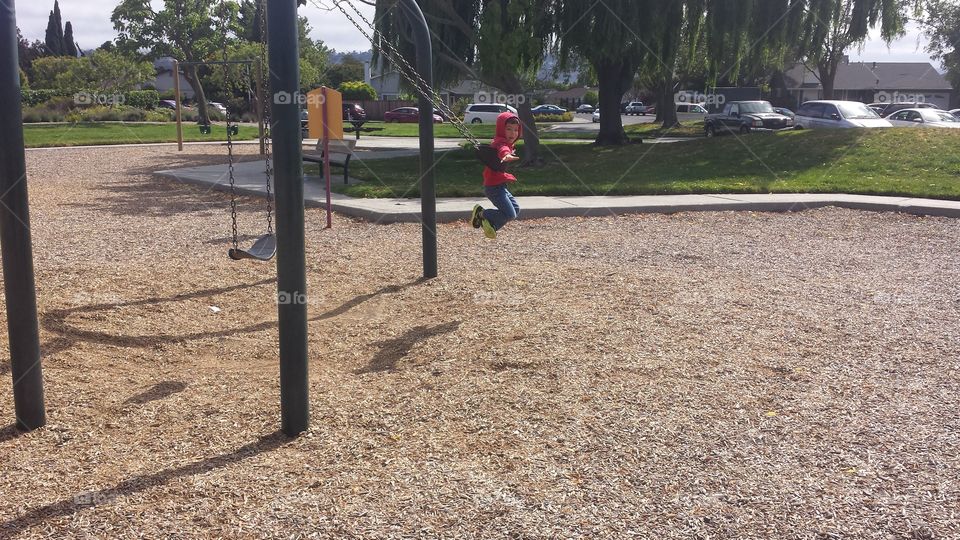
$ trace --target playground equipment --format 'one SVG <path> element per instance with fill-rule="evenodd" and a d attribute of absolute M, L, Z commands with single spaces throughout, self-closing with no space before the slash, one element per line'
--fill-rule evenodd
<path fill-rule="evenodd" d="M 230 114 L 226 115 L 228 162 L 232 232 L 232 246 L 227 255 L 234 260 L 251 259 L 261 261 L 271 260 L 276 254 L 277 247 L 272 218 L 273 210 L 271 153 L 270 148 L 270 104 L 266 97 L 269 87 L 262 67 L 266 61 L 266 53 L 264 40 L 260 40 L 259 55 L 257 110 L 261 128 L 260 132 L 261 152 L 265 157 L 266 223 L 266 233 L 257 239 L 250 249 L 245 250 L 239 249 L 239 240 L 237 210 L 237 196 L 234 172 L 233 145 L 232 136 L 237 133 L 232 129 L 238 127 L 230 123 Z M 222 54 L 226 87 L 230 88 L 230 75 L 227 46 L 227 33 L 225 25 L 222 31 L 223 37 Z M 266 35 L 265 24 L 262 16 L 260 22 L 261 37 Z M 249 86 L 249 66 L 247 66 L 248 95 L 250 95 Z"/>
<path fill-rule="evenodd" d="M 254 60 L 227 60 L 224 54 L 224 59 L 220 61 L 181 62 L 177 60 L 173 61 L 174 90 L 175 100 L 175 119 L 177 131 L 178 150 L 183 151 L 182 109 L 180 83 L 180 68 L 184 66 L 198 66 L 202 65 L 209 66 L 224 65 L 225 72 L 230 65 L 243 65 L 247 74 L 246 80 L 250 80 L 250 66 L 254 64 Z M 265 132 L 263 114 L 259 107 L 264 93 L 260 84 L 257 90 L 256 102 L 258 106 L 257 114 L 258 118 L 259 136 L 261 142 L 260 153 L 265 154 L 265 144 L 263 140 Z M 211 134 L 211 124 L 199 124 L 198 128 L 201 134 Z M 258 80 L 263 82 L 262 58 L 257 64 Z M 227 128 L 233 130 L 233 135 L 237 135 L 239 131 L 237 126 Z M 261 52 L 265 46 L 261 43 Z M 252 93 L 248 87 L 248 96 Z"/>
<path fill-rule="evenodd" d="M 0 251 L 2 255 L 16 422 L 18 429 L 29 430 L 43 426 L 46 421 L 44 402 L 27 188 L 16 32 L 15 0 L 0 2 L 0 192 Z M 307 307 L 306 276 L 301 128 L 297 100 L 272 100 L 270 132 L 274 151 L 273 177 L 276 196 L 276 247 L 278 299 L 296 299 L 278 303 L 281 429 L 286 435 L 295 436 L 308 428 L 309 420 L 307 341 Z M 275 94 L 297 95 L 299 87 L 297 0 L 262 0 L 265 6 L 269 63 L 269 86 Z M 433 169 L 433 125 L 431 115 L 421 115 L 420 124 L 424 278 L 437 277 L 435 191 Z M 429 110 L 430 101 L 426 94 L 432 81 L 430 39 L 426 21 L 415 0 L 399 0 L 400 6 L 410 20 L 417 49 L 418 79 L 425 83 L 420 100 L 421 110 Z"/>
<path fill-rule="evenodd" d="M 0 101 L 0 240 L 2 255 L 16 424 L 20 430 L 31 430 L 46 424 L 43 389 L 31 237 L 22 122 L 22 114 L 18 70 L 18 55 L 14 1 L 0 3 Z"/>

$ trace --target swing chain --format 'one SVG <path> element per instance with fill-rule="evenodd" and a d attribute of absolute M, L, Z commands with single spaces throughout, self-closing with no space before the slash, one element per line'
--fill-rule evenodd
<path fill-rule="evenodd" d="M 333 3 L 343 14 L 371 43 L 387 56 L 390 61 L 407 69 L 399 69 L 398 72 L 426 98 L 434 108 L 439 110 L 450 119 L 451 123 L 461 135 L 477 148 L 481 146 L 479 141 L 457 117 L 430 85 L 426 83 L 388 40 L 383 39 L 382 35 L 378 34 L 376 42 L 340 4 L 345 1 L 367 25 L 377 34 L 375 26 L 348 0 L 333 0 Z M 416 76 L 416 82 L 412 78 Z M 384 46 L 390 50 L 385 50 Z"/>
<path fill-rule="evenodd" d="M 239 241 L 237 207 L 237 196 L 235 184 L 234 162 L 232 137 L 229 110 L 226 115 L 226 123 L 230 195 L 231 220 L 232 228 L 232 242 L 234 251 L 239 250 Z M 229 91 L 230 85 L 230 76 L 229 65 L 226 63 L 228 59 L 227 48 L 227 29 L 225 23 L 222 28 L 223 44 L 222 52 L 224 71 L 225 85 Z"/>
<path fill-rule="evenodd" d="M 268 98 L 268 87 L 267 50 L 267 0 L 262 0 L 260 12 L 260 82 L 260 89 L 261 109 L 263 113 L 265 161 L 265 166 L 267 209 L 267 235 L 274 235 L 273 220 L 273 199 L 271 181 L 273 174 L 271 159 L 272 122 L 270 105 L 272 100 Z"/>

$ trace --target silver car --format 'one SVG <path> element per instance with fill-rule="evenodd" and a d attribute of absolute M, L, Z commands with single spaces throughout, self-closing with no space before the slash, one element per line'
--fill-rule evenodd
<path fill-rule="evenodd" d="M 894 113 L 886 118 L 895 126 L 912 127 L 947 128 L 960 129 L 960 118 L 948 112 L 934 109 L 905 109 Z"/>
<path fill-rule="evenodd" d="M 796 112 L 795 121 L 797 129 L 846 128 L 866 128 L 893 127 L 890 122 L 882 118 L 873 110 L 861 102 L 829 100 L 819 100 L 804 103 Z"/>

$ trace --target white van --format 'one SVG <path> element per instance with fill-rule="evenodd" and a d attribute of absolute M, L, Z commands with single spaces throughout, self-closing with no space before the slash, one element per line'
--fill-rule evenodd
<path fill-rule="evenodd" d="M 509 105 L 493 103 L 477 103 L 469 104 L 465 109 L 463 122 L 473 124 L 490 123 L 495 125 L 498 115 L 508 111 L 517 114 L 517 110 Z"/>
<path fill-rule="evenodd" d="M 678 121 L 703 121 L 708 112 L 704 107 L 699 104 L 683 103 L 675 103 Z"/>
<path fill-rule="evenodd" d="M 823 100 L 805 102 L 796 112 L 795 123 L 797 129 L 842 128 L 866 128 L 893 127 L 890 122 L 882 118 L 864 103 L 851 101 Z"/>

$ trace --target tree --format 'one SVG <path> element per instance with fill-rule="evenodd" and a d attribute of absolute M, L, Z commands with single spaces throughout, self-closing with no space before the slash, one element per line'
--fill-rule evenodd
<path fill-rule="evenodd" d="M 198 62 L 214 59 L 221 55 L 224 44 L 224 28 L 233 33 L 238 31 L 237 20 L 238 7 L 235 3 L 212 0 L 164 0 L 162 9 L 154 11 L 149 0 L 122 0 L 112 13 L 111 20 L 118 33 L 117 44 L 122 51 L 133 53 L 144 50 L 148 58 L 170 56 L 184 62 Z M 182 66 L 184 77 L 194 90 L 200 123 L 209 123 L 206 96 L 195 65 Z"/>
<path fill-rule="evenodd" d="M 587 91 L 584 95 L 583 102 L 592 106 L 596 106 L 598 102 L 599 98 L 597 92 L 591 91 Z"/>
<path fill-rule="evenodd" d="M 364 68 L 363 63 L 349 55 L 341 58 L 341 63 L 328 65 L 323 75 L 323 82 L 329 87 L 336 88 L 345 81 L 364 80 Z"/>
<path fill-rule="evenodd" d="M 61 19 L 61 15 L 58 0 L 55 0 L 54 8 L 50 13 L 48 19 L 48 23 L 45 36 L 45 44 L 47 49 L 51 55 L 58 56 L 64 55 L 64 50 L 63 29 Z"/>
<path fill-rule="evenodd" d="M 960 95 L 960 40 L 960 4 L 947 0 L 927 0 L 925 7 L 924 15 L 919 21 L 923 26 L 925 35 L 930 39 L 927 50 L 934 58 L 942 61 L 944 66 L 947 70 L 947 77 L 954 89 L 954 105 Z"/>
<path fill-rule="evenodd" d="M 132 90 L 153 78 L 154 72 L 152 64 L 146 61 L 134 61 L 115 52 L 97 50 L 88 56 L 80 58 L 73 58 L 66 56 L 40 58 L 33 62 L 34 72 L 33 87 L 39 89 L 53 89 L 74 92 L 85 90 L 116 94 Z"/>
<path fill-rule="evenodd" d="M 362 81 L 349 81 L 341 83 L 336 90 L 342 94 L 343 99 L 348 100 L 377 100 L 377 95 L 375 89 L 370 85 Z"/>
<path fill-rule="evenodd" d="M 31 44 L 27 39 L 23 37 L 18 27 L 17 29 L 18 51 L 18 58 L 20 67 L 28 77 L 32 74 L 32 62 L 36 59 L 42 57 L 47 53 L 43 42 L 36 40 Z"/>
<path fill-rule="evenodd" d="M 595 143 L 602 145 L 616 145 L 625 143 L 628 139 L 623 128 L 619 107 L 622 96 L 630 86 L 647 53 L 645 44 L 653 34 L 654 20 L 648 15 L 653 3 L 649 0 L 607 0 L 602 7 L 589 0 L 555 0 L 552 11 L 556 14 L 556 30 L 561 65 L 566 65 L 575 54 L 587 61 L 596 75 L 599 85 L 600 128 Z"/>
<path fill-rule="evenodd" d="M 73 30 L 71 22 L 68 21 L 65 26 L 63 40 L 63 50 L 65 56 L 78 57 L 79 53 L 73 37 Z"/>
<path fill-rule="evenodd" d="M 557 15 L 558 48 L 563 62 L 577 52 L 590 63 L 598 78 L 601 116 L 597 144 L 620 144 L 627 141 L 618 110 L 620 100 L 638 73 L 656 89 L 660 100 L 672 105 L 673 86 L 686 58 L 690 58 L 700 48 L 707 52 L 706 66 L 713 80 L 726 77 L 734 79 L 780 61 L 791 46 L 805 54 L 824 42 L 833 27 L 826 20 L 845 24 L 854 38 L 863 39 L 870 29 L 881 23 L 884 39 L 891 39 L 902 29 L 900 10 L 905 0 L 606 0 L 595 10 L 593 0 L 554 0 L 552 9 Z M 851 5 L 845 19 L 832 17 L 839 2 Z M 664 125 L 676 122 L 665 115 Z"/>
<path fill-rule="evenodd" d="M 551 14 L 542 1 L 530 0 L 421 0 L 419 4 L 430 28 L 434 58 L 434 85 L 448 84 L 470 78 L 505 92 L 518 110 L 523 129 L 524 147 L 523 164 L 539 164 L 539 136 L 531 110 L 532 95 L 529 88 L 543 62 L 553 28 Z M 378 35 L 399 49 L 401 56 L 407 59 L 415 58 L 408 21 L 395 6 L 395 2 L 380 0 L 377 4 Z M 375 59 L 380 54 L 375 47 Z"/>
<path fill-rule="evenodd" d="M 882 37 L 887 43 L 902 34 L 907 15 L 907 0 L 808 0 L 800 46 L 804 63 L 816 70 L 823 92 L 823 99 L 833 99 L 836 74 L 847 50 L 865 40 L 870 30 L 880 24 Z"/>

